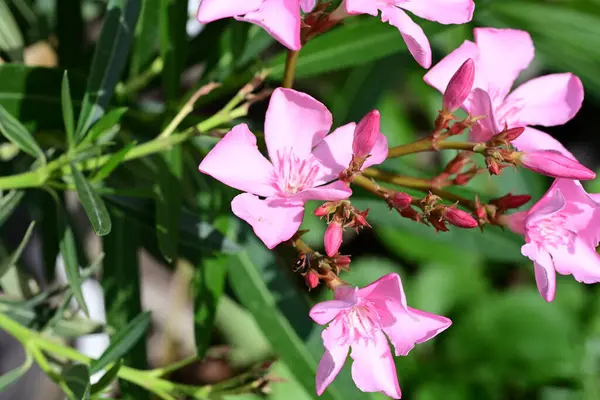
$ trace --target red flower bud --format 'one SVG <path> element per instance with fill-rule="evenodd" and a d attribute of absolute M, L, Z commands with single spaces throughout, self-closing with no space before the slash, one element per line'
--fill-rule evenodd
<path fill-rule="evenodd" d="M 347 268 L 349 264 L 350 266 L 351 261 L 350 256 L 344 255 L 339 255 L 335 257 L 334 260 L 335 265 L 339 267 L 340 268 Z"/>
<path fill-rule="evenodd" d="M 370 154 L 376 143 L 380 132 L 380 114 L 378 110 L 373 110 L 364 116 L 357 125 L 354 132 L 354 139 L 352 145 L 352 150 L 355 157 L 364 158 Z"/>
<path fill-rule="evenodd" d="M 507 130 L 501 134 L 503 139 L 508 142 L 511 142 L 521 136 L 525 129 L 524 127 L 519 127 L 515 128 L 512 128 Z"/>
<path fill-rule="evenodd" d="M 451 224 L 458 227 L 463 228 L 474 228 L 478 226 L 477 221 L 468 213 L 459 209 L 452 207 L 446 207 L 444 214 L 444 219 Z"/>
<path fill-rule="evenodd" d="M 443 97 L 443 109 L 453 112 L 460 108 L 471 92 L 474 83 L 475 73 L 475 66 L 472 59 L 467 59 L 451 78 L 445 91 Z"/>
<path fill-rule="evenodd" d="M 490 204 L 496 205 L 500 210 L 514 209 L 518 208 L 522 206 L 531 200 L 531 196 L 527 195 L 512 195 L 510 193 L 502 197 L 490 200 Z"/>
<path fill-rule="evenodd" d="M 392 206 L 393 207 L 399 210 L 405 209 L 406 208 L 410 206 L 412 201 L 412 197 L 409 195 L 405 193 L 401 192 L 395 192 L 392 197 L 391 196 L 390 202 Z"/>
<path fill-rule="evenodd" d="M 338 206 L 338 202 L 326 202 L 317 208 L 313 213 L 316 216 L 321 217 L 326 216 L 332 213 L 336 210 Z"/>
<path fill-rule="evenodd" d="M 580 180 L 587 180 L 596 178 L 595 173 L 576 161 L 569 158 L 554 150 L 545 150 L 543 151 L 536 151 L 529 153 L 522 153 L 515 159 L 518 163 L 528 169 L 541 174 L 557 178 L 564 178 Z"/>
<path fill-rule="evenodd" d="M 491 157 L 486 157 L 485 160 L 488 170 L 491 175 L 497 175 L 500 173 L 501 167 L 495 159 Z"/>
<path fill-rule="evenodd" d="M 421 214 L 419 214 L 416 210 L 409 206 L 403 209 L 398 209 L 398 211 L 402 217 L 408 218 L 413 220 L 417 222 L 421 222 Z"/>
<path fill-rule="evenodd" d="M 319 284 L 319 278 L 318 274 L 311 270 L 305 275 L 304 276 L 305 281 L 309 289 L 313 289 L 317 287 Z"/>
<path fill-rule="evenodd" d="M 324 237 L 324 245 L 326 253 L 329 257 L 333 257 L 338 251 L 342 243 L 343 230 L 342 226 L 340 222 L 334 219 L 328 226 L 325 232 Z"/>

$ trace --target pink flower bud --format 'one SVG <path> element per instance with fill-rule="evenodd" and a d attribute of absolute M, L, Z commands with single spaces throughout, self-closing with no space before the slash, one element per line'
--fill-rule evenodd
<path fill-rule="evenodd" d="M 522 135 L 525 129 L 524 127 L 516 127 L 518 128 L 513 128 L 509 129 L 502 133 L 501 134 L 503 139 L 507 141 L 507 142 L 511 142 L 516 139 Z"/>
<path fill-rule="evenodd" d="M 500 210 L 514 209 L 518 208 L 522 206 L 531 200 L 531 195 L 512 195 L 510 193 L 502 197 L 490 200 L 490 204 L 496 205 Z"/>
<path fill-rule="evenodd" d="M 352 150 L 355 157 L 363 158 L 368 156 L 371 152 L 376 143 L 378 136 L 380 133 L 380 114 L 378 110 L 373 110 L 364 116 L 357 125 L 354 132 L 354 138 L 352 146 Z"/>
<path fill-rule="evenodd" d="M 335 265 L 339 267 L 340 268 L 346 268 L 350 265 L 351 261 L 351 260 L 350 256 L 344 255 L 338 255 L 334 260 Z"/>
<path fill-rule="evenodd" d="M 304 276 L 305 281 L 309 289 L 313 289 L 317 287 L 319 284 L 319 276 L 314 271 L 310 271 L 305 275 Z"/>
<path fill-rule="evenodd" d="M 444 214 L 444 219 L 451 224 L 458 227 L 463 228 L 474 228 L 478 226 L 478 222 L 468 213 L 459 209 L 452 207 L 446 207 Z"/>
<path fill-rule="evenodd" d="M 340 222 L 334 219 L 328 226 L 325 232 L 324 237 L 324 244 L 326 253 L 329 257 L 333 257 L 338 251 L 342 243 L 343 230 L 342 226 Z"/>
<path fill-rule="evenodd" d="M 537 151 L 529 153 L 523 153 L 517 158 L 517 162 L 526 168 L 538 173 L 557 178 L 566 178 L 578 180 L 587 180 L 596 178 L 596 174 L 576 161 L 569 158 L 554 150 L 545 150 L 543 151 Z"/>
<path fill-rule="evenodd" d="M 338 202 L 326 202 L 317 208 L 313 213 L 316 216 L 321 217 L 326 216 L 332 213 L 336 210 L 338 206 Z"/>
<path fill-rule="evenodd" d="M 474 83 L 475 71 L 475 66 L 472 59 L 467 59 L 455 73 L 449 82 L 443 96 L 443 108 L 449 112 L 453 112 L 460 108 L 471 92 Z"/>
<path fill-rule="evenodd" d="M 406 208 L 410 206 L 412 201 L 412 197 L 409 195 L 405 193 L 401 192 L 395 192 L 391 199 L 391 205 L 395 208 L 399 210 L 405 209 Z"/>

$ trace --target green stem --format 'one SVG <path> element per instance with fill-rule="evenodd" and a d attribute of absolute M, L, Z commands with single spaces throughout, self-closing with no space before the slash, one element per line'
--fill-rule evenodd
<path fill-rule="evenodd" d="M 451 149 L 456 150 L 463 150 L 481 153 L 485 147 L 483 143 L 467 142 L 439 141 L 430 136 L 424 138 L 411 143 L 393 147 L 388 150 L 388 159 L 407 155 L 422 152 L 443 150 L 447 150 Z"/>
<path fill-rule="evenodd" d="M 164 61 L 160 58 L 156 58 L 147 70 L 133 78 L 129 81 L 124 84 L 118 85 L 116 89 L 116 93 L 118 97 L 132 96 L 140 90 L 147 86 L 150 82 L 153 79 L 162 72 L 164 67 Z"/>
<path fill-rule="evenodd" d="M 298 50 L 294 51 L 290 49 L 287 54 L 285 67 L 284 76 L 282 83 L 282 88 L 292 88 L 293 84 L 296 67 L 300 51 Z"/>

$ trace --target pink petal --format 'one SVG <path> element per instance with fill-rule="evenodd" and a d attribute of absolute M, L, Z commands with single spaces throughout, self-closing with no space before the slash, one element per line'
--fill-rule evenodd
<path fill-rule="evenodd" d="M 278 198 L 269 198 L 262 200 L 252 194 L 244 193 L 237 196 L 233 199 L 231 204 L 233 213 L 251 225 L 255 233 L 270 250 L 282 242 L 288 240 L 296 233 L 302 222 L 303 218 L 304 209 L 303 205 L 290 203 Z"/>
<path fill-rule="evenodd" d="M 317 178 L 316 184 L 321 184 L 336 179 L 342 171 L 348 167 L 352 157 L 352 144 L 354 136 L 355 123 L 349 123 L 338 128 L 324 139 L 313 151 L 313 156 L 318 159 L 322 165 Z M 373 149 L 370 156 L 363 165 L 363 168 L 382 163 L 387 158 L 388 148 L 387 139 L 384 134 L 380 134 Z"/>
<path fill-rule="evenodd" d="M 435 88 L 442 93 L 446 91 L 448 84 L 452 77 L 463 63 L 469 58 L 474 60 L 476 68 L 473 88 L 478 88 L 487 89 L 487 83 L 483 78 L 479 71 L 478 65 L 479 51 L 476 44 L 470 41 L 464 41 L 461 46 L 448 55 L 428 71 L 424 78 L 425 82 L 429 85 Z"/>
<path fill-rule="evenodd" d="M 516 88 L 506 99 L 506 103 L 514 105 L 516 111 L 506 118 L 512 122 L 508 125 L 515 126 L 535 125 L 550 126 L 562 125 L 572 119 L 581 107 L 584 96 L 583 85 L 578 77 L 570 73 L 563 73 L 544 76 L 533 79 Z"/>
<path fill-rule="evenodd" d="M 249 130 L 246 124 L 239 124 L 226 134 L 207 155 L 198 167 L 200 171 L 211 176 L 227 185 L 242 191 L 246 191 L 261 196 L 271 196 L 275 194 L 276 190 L 272 183 L 274 171 L 272 164 L 260 153 L 256 144 L 256 138 Z"/>
<path fill-rule="evenodd" d="M 300 12 L 300 6 L 298 0 L 263 0 L 262 6 L 256 11 L 247 13 L 245 16 L 237 19 L 253 23 L 260 26 L 264 29 L 273 37 L 290 50 L 297 50 L 301 49 L 300 32 L 301 19 Z"/>
<path fill-rule="evenodd" d="M 539 293 L 547 302 L 552 302 L 554 298 L 556 289 L 556 273 L 550 256 L 546 251 L 542 251 L 536 261 L 534 261 L 534 268 L 535 278 Z"/>
<path fill-rule="evenodd" d="M 414 22 L 404 11 L 394 6 L 386 6 L 381 8 L 382 14 L 382 21 L 387 22 L 398 28 L 407 46 L 409 51 L 420 65 L 425 68 L 431 67 L 431 59 L 432 55 L 429 42 L 421 27 Z"/>
<path fill-rule="evenodd" d="M 528 212 L 525 222 L 526 227 L 530 224 L 535 224 L 538 220 L 545 219 L 563 210 L 566 204 L 563 194 L 559 190 L 555 190 L 553 185 L 536 204 L 535 203 Z"/>
<path fill-rule="evenodd" d="M 479 28 L 474 28 L 474 34 L 480 54 L 480 63 L 481 69 L 479 69 L 489 84 L 488 91 L 496 104 L 504 99 L 509 92 L 514 82 L 522 70 L 526 69 L 534 57 L 534 45 L 528 32 L 511 29 Z"/>
<path fill-rule="evenodd" d="M 325 349 L 324 354 L 318 365 L 316 376 L 316 393 L 320 396 L 336 377 L 342 368 L 348 355 L 349 345 L 345 344 L 341 345 L 337 342 L 341 334 L 341 325 L 334 323 L 322 332 L 322 338 Z"/>
<path fill-rule="evenodd" d="M 581 238 L 595 248 L 600 241 L 600 226 L 597 222 L 600 218 L 600 206 L 592 195 L 587 193 L 579 181 L 567 179 L 556 179 L 549 190 L 558 190 L 565 199 L 566 205 L 562 212 L 568 215 L 568 219 L 567 228 L 578 233 Z"/>
<path fill-rule="evenodd" d="M 419 310 L 410 307 L 404 308 L 398 303 L 394 302 L 388 302 L 387 307 L 390 315 L 383 314 L 381 323 L 385 332 L 394 346 L 396 356 L 400 355 L 405 356 L 414 348 L 416 344 L 425 342 L 445 330 L 452 324 L 451 320 L 445 317 Z"/>
<path fill-rule="evenodd" d="M 494 135 L 499 132 L 498 126 L 495 117 L 495 113 L 489 96 L 487 92 L 481 89 L 474 89 L 471 95 L 470 115 L 474 117 L 477 116 L 485 116 L 486 118 L 479 120 L 471 130 L 470 135 L 473 141 L 487 141 Z"/>
<path fill-rule="evenodd" d="M 388 301 L 392 301 L 397 303 L 407 311 L 406 297 L 403 288 L 401 280 L 399 275 L 395 273 L 390 273 L 385 275 L 369 285 L 356 291 L 356 296 L 373 302 L 381 308 L 385 308 Z"/>
<path fill-rule="evenodd" d="M 508 227 L 514 232 L 525 236 L 525 219 L 527 215 L 527 211 L 519 211 L 521 212 L 516 212 L 512 214 L 508 215 Z"/>
<path fill-rule="evenodd" d="M 332 115 L 323 104 L 306 94 L 290 89 L 277 88 L 273 93 L 266 113 L 265 124 L 265 139 L 270 158 L 275 164 L 279 154 L 293 150 L 294 154 L 301 159 L 307 158 L 313 149 L 328 133 L 332 124 Z"/>
<path fill-rule="evenodd" d="M 418 1 L 409 1 L 398 5 L 420 17 L 431 21 L 435 21 L 444 24 L 462 24 L 471 21 L 475 5 L 473 0 L 422 0 Z"/>
<path fill-rule="evenodd" d="M 557 272 L 563 275 L 572 274 L 577 281 L 589 284 L 600 282 L 600 255 L 597 253 L 595 245 L 585 242 L 582 237 L 577 237 L 574 241 L 572 249 L 565 247 L 552 251 L 552 258 L 554 261 L 554 266 Z"/>
<path fill-rule="evenodd" d="M 544 150 L 553 150 L 557 151 L 563 155 L 572 159 L 576 160 L 572 153 L 567 150 L 560 142 L 548 134 L 534 128 L 526 127 L 524 133 L 520 135 L 517 139 L 513 140 L 512 143 L 518 150 L 528 152 Z"/>
<path fill-rule="evenodd" d="M 305 202 L 311 200 L 336 201 L 344 200 L 350 197 L 353 191 L 344 183 L 340 181 L 336 181 L 329 184 L 301 191 L 292 197 L 291 200 L 299 202 Z"/>
<path fill-rule="evenodd" d="M 378 10 L 376 2 L 372 0 L 345 0 L 344 4 L 345 4 L 346 11 L 350 14 L 369 14 L 373 16 L 378 16 Z"/>
<path fill-rule="evenodd" d="M 246 0 L 242 1 L 236 0 L 203 0 L 200 4 L 197 15 L 198 21 L 202 23 L 208 23 L 219 19 L 242 15 L 258 9 L 264 1 L 262 0 Z"/>
<path fill-rule="evenodd" d="M 331 300 L 327 301 L 324 301 L 317 304 L 310 309 L 309 315 L 315 322 L 321 325 L 325 325 L 332 321 L 340 312 L 345 310 L 353 306 L 353 303 L 341 300 Z"/>
<path fill-rule="evenodd" d="M 381 392 L 390 397 L 397 399 L 401 398 L 401 391 L 399 385 L 394 361 L 387 341 L 384 335 L 381 331 L 377 331 L 374 336 L 374 340 L 368 340 L 360 341 L 352 345 L 351 358 L 354 360 L 352 366 L 352 378 L 359 389 L 364 392 Z"/>
<path fill-rule="evenodd" d="M 317 0 L 300 0 L 300 5 L 304 13 L 310 13 L 315 6 Z"/>

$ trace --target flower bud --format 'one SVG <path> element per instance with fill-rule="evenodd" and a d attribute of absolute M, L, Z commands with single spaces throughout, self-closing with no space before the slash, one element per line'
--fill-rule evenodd
<path fill-rule="evenodd" d="M 490 204 L 497 206 L 500 210 L 514 209 L 518 208 L 522 206 L 531 200 L 531 195 L 513 195 L 510 193 L 502 197 L 490 200 Z"/>
<path fill-rule="evenodd" d="M 319 277 L 317 273 L 311 270 L 305 275 L 304 276 L 305 281 L 309 289 L 313 289 L 317 287 L 319 284 Z"/>
<path fill-rule="evenodd" d="M 508 142 L 512 142 L 513 141 L 522 135 L 525 129 L 524 127 L 519 127 L 515 128 L 512 128 L 500 133 L 502 139 Z"/>
<path fill-rule="evenodd" d="M 564 178 L 580 180 L 587 180 L 596 178 L 596 174 L 576 161 L 569 158 L 554 150 L 545 150 L 543 151 L 537 151 L 529 153 L 521 153 L 516 158 L 516 162 L 528 169 L 541 174 L 557 178 Z"/>
<path fill-rule="evenodd" d="M 394 208 L 401 210 L 406 208 L 410 206 L 412 202 L 412 197 L 409 195 L 405 193 L 401 192 L 395 192 L 389 201 L 390 201 L 390 205 Z"/>
<path fill-rule="evenodd" d="M 324 235 L 324 245 L 327 256 L 332 257 L 337 253 L 342 243 L 343 229 L 341 223 L 335 219 L 328 225 Z"/>
<path fill-rule="evenodd" d="M 458 227 L 463 228 L 474 228 L 478 226 L 477 221 L 468 213 L 459 209 L 452 207 L 446 207 L 444 214 L 444 219 L 451 224 Z"/>
<path fill-rule="evenodd" d="M 486 157 L 485 159 L 486 165 L 490 174 L 493 175 L 497 175 L 499 174 L 502 167 L 498 164 L 497 160 L 491 157 Z"/>
<path fill-rule="evenodd" d="M 350 256 L 344 255 L 339 255 L 334 258 L 334 264 L 338 267 L 343 269 L 347 269 L 351 262 L 351 260 Z"/>
<path fill-rule="evenodd" d="M 376 143 L 378 136 L 380 133 L 380 114 L 378 110 L 373 110 L 364 116 L 357 125 L 354 132 L 354 139 L 352 145 L 352 150 L 355 157 L 364 158 L 368 156 L 371 152 Z"/>
<path fill-rule="evenodd" d="M 474 83 L 475 73 L 475 65 L 473 60 L 469 58 L 463 63 L 450 80 L 443 96 L 443 109 L 453 112 L 459 109 L 463 104 L 471 92 Z"/>
<path fill-rule="evenodd" d="M 313 213 L 315 216 L 320 217 L 327 216 L 332 213 L 335 212 L 338 206 L 338 202 L 326 202 L 317 208 Z"/>

